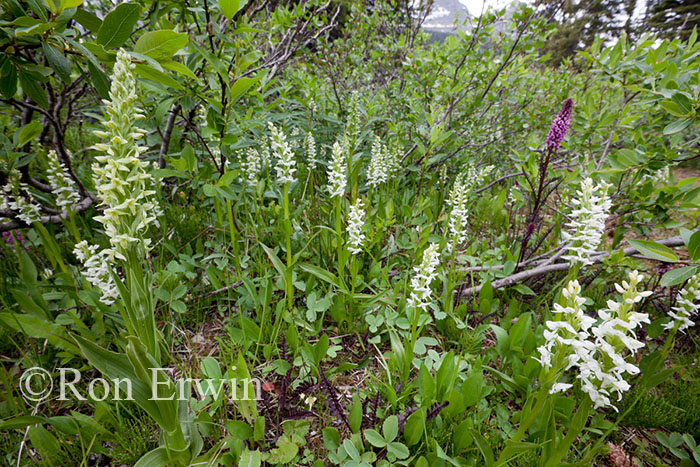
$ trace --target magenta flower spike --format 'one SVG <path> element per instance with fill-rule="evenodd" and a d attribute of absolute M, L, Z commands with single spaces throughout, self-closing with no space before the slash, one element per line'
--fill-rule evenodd
<path fill-rule="evenodd" d="M 548 153 L 552 153 L 556 151 L 563 140 L 569 128 L 571 120 L 571 114 L 573 105 L 573 101 L 571 98 L 567 98 L 564 102 L 562 108 L 557 116 L 553 121 L 549 132 L 546 139 L 546 148 Z"/>

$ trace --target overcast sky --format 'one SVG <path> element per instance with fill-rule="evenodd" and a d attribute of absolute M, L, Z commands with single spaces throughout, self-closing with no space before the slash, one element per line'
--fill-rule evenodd
<path fill-rule="evenodd" d="M 465 6 L 469 11 L 471 15 L 478 16 L 480 13 L 483 5 L 485 4 L 484 11 L 490 6 L 493 7 L 502 7 L 510 3 L 510 0 L 459 0 L 459 2 Z"/>

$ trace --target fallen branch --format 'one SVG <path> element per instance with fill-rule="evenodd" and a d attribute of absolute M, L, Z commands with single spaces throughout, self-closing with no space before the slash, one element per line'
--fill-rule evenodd
<path fill-rule="evenodd" d="M 17 219 L 0 224 L 0 232 L 3 232 L 19 228 L 32 227 L 19 219 Z M 49 216 L 42 216 L 39 221 L 42 224 L 53 223 L 57 223 L 68 218 L 68 211 L 64 211 L 58 214 Z M 92 205 L 93 200 L 89 197 L 74 206 L 74 212 L 77 213 L 82 212 Z M 10 214 L 9 212 L 2 212 L 1 214 L 5 215 Z"/>
<path fill-rule="evenodd" d="M 519 283 L 531 278 L 555 272 L 568 271 L 570 263 L 547 264 L 545 263 L 533 269 L 522 271 L 504 278 L 491 282 L 491 288 L 496 289 L 506 287 L 514 284 Z M 669 247 L 675 247 L 684 245 L 683 239 L 679 236 L 675 236 L 656 242 L 662 245 Z M 601 262 L 612 253 L 607 252 L 598 252 L 589 257 L 594 264 Z M 461 296 L 475 295 L 479 293 L 484 284 L 478 286 L 467 288 L 460 292 Z M 633 247 L 628 247 L 621 250 L 625 256 L 630 256 L 639 252 Z"/>

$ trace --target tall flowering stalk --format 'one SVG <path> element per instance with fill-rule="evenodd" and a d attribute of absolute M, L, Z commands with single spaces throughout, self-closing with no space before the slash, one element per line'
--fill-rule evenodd
<path fill-rule="evenodd" d="M 283 132 L 279 130 L 270 122 L 268 124 L 271 133 L 270 142 L 271 150 L 277 162 L 276 168 L 277 174 L 277 182 L 283 185 L 283 199 L 284 219 L 283 223 L 286 235 L 286 258 L 287 262 L 286 289 L 288 307 L 290 311 L 293 303 L 293 287 L 291 270 L 292 264 L 291 238 L 292 232 L 289 204 L 289 186 L 296 180 L 294 176 L 296 164 L 292 150 Z"/>
<path fill-rule="evenodd" d="M 516 267 L 525 257 L 529 241 L 533 234 L 536 230 L 540 211 L 546 201 L 546 199 L 552 191 L 549 187 L 554 179 L 547 179 L 547 174 L 551 158 L 556 152 L 567 133 L 570 126 L 573 106 L 573 100 L 567 97 L 560 111 L 553 121 L 545 141 L 545 149 L 540 157 L 538 171 L 538 178 L 537 182 L 527 180 L 533 191 L 531 198 L 532 202 L 529 215 L 526 224 L 527 231 L 523 236 L 520 247 L 520 251 Z"/>
<path fill-rule="evenodd" d="M 665 329 L 669 330 L 673 333 L 678 331 L 683 332 L 695 323 L 690 319 L 699 312 L 700 306 L 697 302 L 700 301 L 700 275 L 696 274 L 687 281 L 686 285 L 682 288 L 677 297 L 677 304 L 668 313 L 671 318 L 673 318 L 670 322 L 663 325 Z"/>
<path fill-rule="evenodd" d="M 80 201 L 80 195 L 75 189 L 74 183 L 66 174 L 64 167 L 60 164 L 55 150 L 50 150 L 47 155 L 48 165 L 47 177 L 53 192 L 56 196 L 56 205 L 62 210 L 71 211 L 75 204 Z"/>
<path fill-rule="evenodd" d="M 96 162 L 92 166 L 98 197 L 102 199 L 103 215 L 94 217 L 103 225 L 113 247 L 108 251 L 112 256 L 125 261 L 133 261 L 138 264 L 149 250 L 151 241 L 146 235 L 148 228 L 156 222 L 157 204 L 152 187 L 154 182 L 147 170 L 148 164 L 138 157 L 148 149 L 137 144 L 146 132 L 135 123 L 145 117 L 136 103 L 138 98 L 132 70 L 136 67 L 131 62 L 128 54 L 123 50 L 119 50 L 114 68 L 109 101 L 105 101 L 108 119 L 102 123 L 105 129 L 93 132 L 99 137 L 107 140 L 107 143 L 94 144 L 93 148 L 105 154 L 95 157 Z"/>
<path fill-rule="evenodd" d="M 332 156 L 331 165 L 328 171 L 328 186 L 329 196 L 332 198 L 336 198 L 344 196 L 347 182 L 346 168 L 345 165 L 346 154 L 342 145 L 337 142 L 335 142 L 332 149 Z"/>
<path fill-rule="evenodd" d="M 119 297 L 119 291 L 110 272 L 110 267 L 111 263 L 108 254 L 106 250 L 99 250 L 98 245 L 90 245 L 84 240 L 75 245 L 73 252 L 84 267 L 82 273 L 85 278 L 90 284 L 101 292 L 100 301 L 107 305 L 113 304 Z"/>
<path fill-rule="evenodd" d="M 334 208 L 336 216 L 336 236 L 337 246 L 338 272 L 341 276 L 344 267 L 342 259 L 343 258 L 342 243 L 342 228 L 341 201 L 344 196 L 347 182 L 346 171 L 346 154 L 344 146 L 337 142 L 333 143 L 331 164 L 328 171 L 328 188 L 329 194 L 334 204 Z"/>
<path fill-rule="evenodd" d="M 637 287 L 643 279 L 643 275 L 633 270 L 627 280 L 614 286 L 622 296 L 620 301 L 607 300 L 607 308 L 598 311 L 598 325 L 595 319 L 584 314 L 582 306 L 586 299 L 580 296 L 580 287 L 577 281 L 570 281 L 566 289 L 562 291 L 563 303 L 554 305 L 554 319 L 546 322 L 547 329 L 544 334 L 546 343 L 538 349 L 540 353 L 540 362 L 545 370 L 549 370 L 549 377 L 545 378 L 545 382 L 559 379 L 563 371 L 573 368 L 578 368 L 577 379 L 581 380 L 581 389 L 588 394 L 595 408 L 611 406 L 610 394 L 616 392 L 620 401 L 622 393 L 628 390 L 630 386 L 624 379 L 625 374 L 636 375 L 640 370 L 626 359 L 629 355 L 633 355 L 645 345 L 637 340 L 634 331 L 643 323 L 649 323 L 648 314 L 633 311 L 634 305 L 650 295 L 651 291 L 640 291 Z M 572 384 L 555 382 L 549 393 L 560 392 L 570 388 Z"/>
<path fill-rule="evenodd" d="M 571 212 L 571 220 L 565 225 L 571 230 L 562 232 L 564 241 L 569 243 L 568 248 L 569 253 L 563 257 L 573 265 L 578 267 L 592 264 L 591 255 L 596 252 L 601 242 L 605 227 L 605 221 L 609 215 L 611 201 L 607 193 L 609 185 L 603 181 L 595 185 L 591 178 L 586 178 L 581 184 L 581 188 L 576 192 L 578 197 L 570 200 L 574 207 Z"/>
<path fill-rule="evenodd" d="M 542 367 L 540 378 L 542 384 L 539 391 L 527 400 L 522 412 L 518 430 L 500 455 L 497 464 L 503 464 L 515 454 L 515 447 L 541 413 L 551 394 L 566 391 L 573 387 L 576 380 L 580 382 L 581 390 L 588 395 L 581 403 L 574 416 L 579 422 L 573 422 L 566 437 L 555 437 L 551 439 L 554 454 L 548 458 L 548 465 L 555 465 L 565 456 L 576 437 L 585 426 L 590 410 L 613 406 L 610 398 L 615 392 L 618 401 L 630 387 L 624 376 L 637 374 L 640 370 L 629 360 L 644 344 L 636 339 L 635 330 L 643 323 L 649 323 L 648 315 L 634 311 L 634 306 L 650 295 L 651 291 L 640 291 L 637 287 L 644 278 L 638 271 L 631 271 L 627 280 L 614 286 L 621 295 L 620 301 L 608 300 L 606 308 L 598 311 L 596 319 L 586 314 L 580 284 L 574 280 L 568 282 L 552 312 L 552 319 L 545 322 L 545 344 L 539 347 L 539 361 Z M 574 370 L 575 380 L 567 383 L 564 379 L 565 373 Z"/>
<path fill-rule="evenodd" d="M 550 130 L 546 138 L 546 150 L 549 155 L 554 154 L 560 146 L 570 126 L 573 106 L 573 101 L 571 98 L 567 98 L 564 102 L 562 107 L 558 115 L 552 122 Z"/>
<path fill-rule="evenodd" d="M 313 134 L 309 131 L 306 135 L 305 140 L 306 160 L 310 171 L 315 170 L 318 163 L 317 156 L 317 151 L 316 142 Z"/>
<path fill-rule="evenodd" d="M 440 256 L 437 243 L 431 243 L 423 253 L 421 265 L 414 267 L 414 273 L 411 279 L 411 292 L 407 301 L 408 306 L 414 309 L 419 309 L 424 312 L 427 310 L 430 305 L 431 290 L 430 285 L 437 275 L 437 267 L 439 263 Z"/>
<path fill-rule="evenodd" d="M 364 205 L 362 200 L 358 199 L 350 208 L 347 227 L 348 235 L 348 239 L 347 248 L 349 252 L 355 255 L 361 253 L 365 236 L 362 230 L 364 223 Z"/>
<path fill-rule="evenodd" d="M 456 246 L 465 242 L 467 237 L 468 215 L 468 206 L 469 196 L 471 189 L 471 184 L 464 179 L 466 178 L 460 175 L 455 181 L 449 195 L 448 204 L 451 207 L 448 224 L 448 232 L 453 242 L 447 244 L 454 250 Z"/>
<path fill-rule="evenodd" d="M 12 170 L 8 176 L 8 180 L 3 189 L 5 195 L 4 204 L 4 208 L 16 213 L 17 217 L 27 224 L 31 224 L 40 220 L 41 216 L 41 212 L 39 206 L 33 202 L 33 199 L 29 191 L 29 186 L 19 180 L 22 178 L 17 170 Z"/>
<path fill-rule="evenodd" d="M 122 301 L 118 302 L 128 331 L 139 338 L 156 361 L 160 361 L 160 352 L 154 314 L 154 301 L 150 271 L 142 266 L 150 248 L 151 240 L 146 234 L 150 226 L 157 223 L 157 216 L 160 211 L 153 189 L 155 182 L 147 170 L 148 164 L 138 157 L 148 149 L 137 144 L 146 132 L 136 124 L 145 117 L 137 104 L 138 97 L 133 72 L 134 67 L 128 54 L 123 49 L 118 52 L 113 71 L 109 100 L 105 101 L 107 119 L 103 121 L 104 130 L 95 131 L 94 134 L 108 142 L 94 145 L 94 149 L 104 153 L 95 158 L 96 162 L 92 165 L 98 197 L 102 199 L 103 215 L 95 217 L 104 227 L 112 247 L 103 253 L 113 260 L 120 260 L 126 282 L 123 288 L 119 282 Z M 83 252 L 93 251 L 92 246 L 82 245 Z M 83 257 L 88 258 L 86 252 Z"/>
<path fill-rule="evenodd" d="M 388 180 L 389 170 L 390 170 L 388 156 L 386 147 L 382 143 L 380 136 L 376 136 L 371 149 L 371 159 L 367 171 L 367 184 L 374 188 L 384 183 Z"/>

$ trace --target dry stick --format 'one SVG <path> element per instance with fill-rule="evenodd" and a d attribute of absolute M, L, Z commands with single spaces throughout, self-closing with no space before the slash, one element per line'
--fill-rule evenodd
<path fill-rule="evenodd" d="M 37 221 L 43 224 L 52 223 L 56 223 L 68 218 L 68 211 L 64 211 L 59 214 L 48 216 L 43 216 Z M 0 224 L 0 232 L 12 230 L 28 226 L 29 225 L 20 220 L 13 220 L 11 221 Z M 78 213 L 87 209 L 93 202 L 91 198 L 86 198 L 78 204 L 74 206 L 74 213 Z"/>
<path fill-rule="evenodd" d="M 505 287 L 524 281 L 528 279 L 553 272 L 566 271 L 570 268 L 570 263 L 548 264 L 546 263 L 533 269 L 522 271 L 507 277 L 492 282 L 491 285 L 493 289 Z M 680 236 L 676 236 L 656 242 L 662 245 L 669 247 L 683 246 L 684 242 Z M 589 258 L 594 264 L 600 262 L 611 254 L 608 252 L 596 252 Z M 462 291 L 461 295 L 476 295 L 482 290 L 483 284 L 475 287 L 471 287 Z M 639 252 L 635 247 L 628 247 L 621 250 L 625 256 L 630 256 Z"/>
<path fill-rule="evenodd" d="M 175 121 L 180 110 L 180 105 L 172 105 L 170 112 L 163 135 L 163 139 L 160 150 L 159 155 L 158 161 L 158 165 L 160 169 L 164 169 L 166 166 L 164 158 L 168 151 L 170 141 L 175 124 Z"/>

